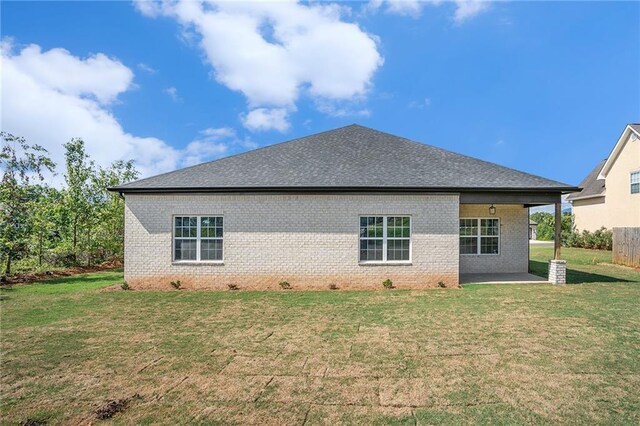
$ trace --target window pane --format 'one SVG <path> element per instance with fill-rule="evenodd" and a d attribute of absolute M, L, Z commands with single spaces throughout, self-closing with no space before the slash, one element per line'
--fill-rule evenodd
<path fill-rule="evenodd" d="M 633 194 L 640 193 L 640 172 L 633 172 L 630 179 L 631 185 L 631 193 Z"/>
<path fill-rule="evenodd" d="M 196 254 L 197 240 L 193 239 L 180 239 L 175 241 L 175 260 L 197 260 Z"/>
<path fill-rule="evenodd" d="M 201 260 L 223 260 L 222 252 L 223 244 L 222 240 L 206 240 L 202 239 L 201 242 Z"/>
<path fill-rule="evenodd" d="M 360 261 L 379 261 L 383 260 L 383 242 L 380 238 L 375 240 L 360 240 Z"/>
<path fill-rule="evenodd" d="M 477 235 L 478 231 L 478 223 L 477 219 L 460 219 L 460 229 L 459 234 L 462 236 L 466 236 Z"/>
<path fill-rule="evenodd" d="M 496 237 L 481 237 L 481 254 L 498 254 L 499 250 L 499 239 Z"/>
<path fill-rule="evenodd" d="M 223 234 L 222 217 L 201 217 L 201 238 L 222 238 Z"/>
<path fill-rule="evenodd" d="M 387 238 L 410 238 L 410 217 L 389 217 L 387 223 Z"/>
<path fill-rule="evenodd" d="M 631 193 L 633 194 L 640 193 L 640 183 L 633 183 L 635 184 L 631 184 Z"/>
<path fill-rule="evenodd" d="M 180 237 L 197 238 L 197 217 L 175 217 L 175 237 Z"/>
<path fill-rule="evenodd" d="M 477 237 L 468 237 L 460 236 L 460 254 L 477 254 Z"/>
<path fill-rule="evenodd" d="M 383 217 L 362 217 L 361 221 L 360 237 L 379 238 L 383 238 Z"/>
<path fill-rule="evenodd" d="M 387 260 L 392 261 L 399 261 L 401 260 L 406 261 L 410 259 L 409 252 L 409 248 L 410 244 L 409 240 L 389 240 L 387 243 Z"/>
<path fill-rule="evenodd" d="M 481 219 L 481 226 L 480 230 L 482 235 L 495 236 L 499 235 L 499 219 Z"/>

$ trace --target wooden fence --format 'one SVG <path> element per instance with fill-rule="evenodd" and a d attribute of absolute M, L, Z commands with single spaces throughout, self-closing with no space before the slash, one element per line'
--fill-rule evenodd
<path fill-rule="evenodd" d="M 640 267 L 640 227 L 631 227 L 617 228 L 613 227 L 613 262 L 619 264 L 636 267 Z"/>

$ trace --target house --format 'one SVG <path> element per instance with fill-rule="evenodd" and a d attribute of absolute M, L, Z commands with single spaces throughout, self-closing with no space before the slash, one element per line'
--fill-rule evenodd
<path fill-rule="evenodd" d="M 530 220 L 529 225 L 529 239 L 532 240 L 537 240 L 537 222 Z"/>
<path fill-rule="evenodd" d="M 597 164 L 579 186 L 583 189 L 579 192 L 570 194 L 567 199 L 573 204 L 574 226 L 579 230 L 595 231 L 604 226 L 609 229 L 616 227 L 640 227 L 640 124 L 629 124 L 625 128 L 609 156 Z"/>
<path fill-rule="evenodd" d="M 295 288 L 328 288 L 331 283 L 344 288 L 380 288 L 382 281 L 390 278 L 397 287 L 412 288 L 458 284 L 462 274 L 528 272 L 528 207 L 560 202 L 561 194 L 578 188 L 361 126 L 351 125 L 110 188 L 125 196 L 125 280 L 134 288 L 169 287 L 170 281 L 180 279 L 184 287 L 226 289 L 230 283 L 246 289 L 277 289 L 279 281 L 287 281 Z"/>

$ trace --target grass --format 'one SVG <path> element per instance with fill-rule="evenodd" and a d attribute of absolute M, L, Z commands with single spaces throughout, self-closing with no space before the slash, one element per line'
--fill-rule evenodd
<path fill-rule="evenodd" d="M 256 424 L 561 424 L 639 424 L 640 412 L 640 274 L 632 270 L 588 263 L 591 254 L 576 252 L 569 266 L 577 272 L 620 280 L 571 286 L 533 285 L 482 285 L 453 290 L 355 292 L 337 291 L 313 292 L 197 292 L 185 291 L 143 292 L 131 291 L 103 292 L 99 288 L 123 281 L 120 272 L 101 272 L 2 290 L 0 303 L 2 340 L 0 423 L 19 424 L 27 419 L 45 420 L 50 424 Z M 96 410 L 115 400 L 128 400 L 121 411 L 108 420 L 96 420 Z M 534 263 L 548 255 L 543 251 L 534 253 Z"/>
<path fill-rule="evenodd" d="M 567 260 L 567 281 L 569 284 L 607 282 L 640 282 L 640 271 L 636 269 L 611 264 L 613 254 L 609 251 L 594 250 L 574 248 L 561 248 L 561 257 Z M 530 269 L 533 274 L 547 278 L 548 273 L 548 260 L 553 258 L 553 247 L 540 247 L 532 246 L 530 254 Z"/>

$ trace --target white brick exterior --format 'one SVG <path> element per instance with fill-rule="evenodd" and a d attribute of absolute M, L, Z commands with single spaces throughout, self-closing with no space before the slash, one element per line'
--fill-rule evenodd
<path fill-rule="evenodd" d="M 225 289 L 232 283 L 244 288 L 278 288 L 279 281 L 286 280 L 295 288 L 328 288 L 333 282 L 341 288 L 381 288 L 383 279 L 390 278 L 398 288 L 418 288 L 434 286 L 441 280 L 448 286 L 457 285 L 459 269 L 459 198 L 457 194 L 418 195 L 330 194 L 213 194 L 165 195 L 127 194 L 125 213 L 125 280 L 134 288 L 170 288 L 170 281 L 180 279 L 184 287 Z M 358 263 L 359 215 L 410 215 L 412 219 L 412 260 L 410 265 L 362 265 Z M 224 215 L 224 263 L 220 265 L 204 264 L 177 264 L 172 262 L 172 219 L 174 215 Z M 526 260 L 526 252 L 522 261 L 505 263 L 515 268 Z M 526 236 L 528 224 L 526 220 L 520 231 Z"/>
<path fill-rule="evenodd" d="M 549 261 L 549 268 L 548 279 L 550 283 L 557 284 L 566 284 L 566 260 L 555 260 L 553 259 Z"/>
<path fill-rule="evenodd" d="M 496 205 L 496 216 L 489 216 L 489 205 L 482 205 L 460 204 L 460 218 L 479 218 L 494 217 L 500 219 L 500 250 L 498 255 L 460 255 L 460 273 L 519 273 L 528 272 L 529 246 L 528 236 L 529 216 L 528 209 L 520 205 Z"/>

